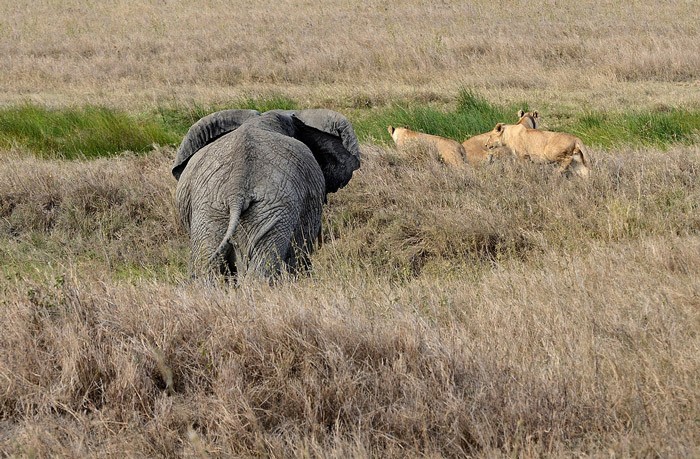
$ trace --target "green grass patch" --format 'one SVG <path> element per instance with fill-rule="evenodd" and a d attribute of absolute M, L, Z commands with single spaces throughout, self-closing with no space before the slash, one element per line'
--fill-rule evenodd
<path fill-rule="evenodd" d="M 179 136 L 170 130 L 156 119 L 147 116 L 139 117 L 102 107 L 90 107 L 54 110 L 32 105 L 23 105 L 0 110 L 0 147 L 8 148 L 15 145 L 28 149 L 38 155 L 45 157 L 59 157 L 69 159 L 84 157 L 89 158 L 112 155 L 124 151 L 144 152 L 150 150 L 153 144 L 168 144 L 177 142 Z"/>
<path fill-rule="evenodd" d="M 275 108 L 288 109 L 297 108 L 297 103 L 283 95 L 262 99 L 244 99 L 225 106 L 212 107 L 198 106 L 183 108 L 162 108 L 155 112 L 136 115 L 103 107 L 89 106 L 76 109 L 50 109 L 30 104 L 0 109 L 0 148 L 20 147 L 42 157 L 53 157 L 69 159 L 111 156 L 125 151 L 140 152 L 150 151 L 154 144 L 165 145 L 178 145 L 191 125 L 204 116 L 213 112 L 233 107 L 258 110 L 262 112 Z"/>
<path fill-rule="evenodd" d="M 517 112 L 521 109 L 527 111 L 532 109 L 526 102 L 505 106 L 490 103 L 469 90 L 461 90 L 454 111 L 444 111 L 424 105 L 398 104 L 378 110 L 357 111 L 351 116 L 357 134 L 360 140 L 388 144 L 391 140 L 386 128 L 390 125 L 451 138 L 460 142 L 472 136 L 491 130 L 498 122 L 517 123 Z M 688 144 L 697 142 L 700 131 L 700 110 L 668 109 L 664 111 L 619 113 L 593 112 L 575 114 L 564 120 L 547 119 L 547 112 L 539 113 L 551 130 L 566 132 L 579 136 L 585 144 L 605 148 L 616 148 L 625 146 L 666 148 L 675 143 Z"/>
<path fill-rule="evenodd" d="M 293 100 L 283 95 L 278 95 L 266 98 L 247 98 L 224 105 L 217 105 L 209 106 L 197 105 L 185 107 L 162 107 L 158 109 L 157 114 L 159 121 L 178 137 L 176 144 L 180 142 L 190 126 L 206 115 L 219 111 L 235 108 L 242 109 L 250 109 L 257 110 L 262 113 L 274 109 L 290 110 L 299 108 L 298 104 Z"/>
<path fill-rule="evenodd" d="M 570 132 L 580 137 L 586 144 L 606 148 L 620 147 L 624 145 L 666 148 L 675 143 L 688 144 L 696 142 L 700 128 L 700 111 L 693 111 L 681 109 L 671 109 L 666 111 L 634 113 L 587 113 L 570 121 L 570 123 L 554 127 L 558 130 Z"/>
<path fill-rule="evenodd" d="M 445 111 L 425 105 L 403 104 L 395 104 L 389 107 L 370 111 L 358 111 L 351 116 L 354 128 L 361 141 L 368 141 L 387 144 L 391 141 L 386 127 L 390 125 L 396 127 L 407 127 L 413 130 L 446 137 L 461 141 L 478 134 L 489 131 L 499 122 L 517 123 L 517 113 L 519 109 L 529 110 L 527 104 L 521 104 L 509 106 L 501 106 L 490 103 L 469 90 L 462 90 L 458 96 L 455 111 Z"/>
<path fill-rule="evenodd" d="M 191 125 L 203 116 L 219 110 L 234 108 L 253 109 L 263 112 L 273 109 L 302 109 L 297 102 L 284 95 L 265 98 L 248 98 L 214 106 L 185 106 L 163 107 L 152 112 L 135 115 L 103 107 L 90 106 L 77 109 L 49 109 L 32 105 L 24 105 L 0 109 L 0 148 L 20 147 L 42 157 L 77 158 L 89 158 L 114 155 L 126 151 L 140 152 L 149 151 L 154 144 L 177 146 Z M 513 123 L 517 121 L 517 110 L 530 110 L 527 103 L 504 105 L 493 104 L 470 90 L 459 91 L 453 110 L 440 109 L 425 103 L 403 102 L 379 108 L 342 110 L 351 121 L 361 141 L 387 144 L 391 142 L 386 126 L 404 127 L 461 141 L 477 134 L 489 131 L 499 122 Z M 574 114 L 566 118 L 548 118 L 546 112 L 540 111 L 544 122 L 552 130 L 569 132 L 578 136 L 588 145 L 604 148 L 616 148 L 625 146 L 666 148 L 675 143 L 689 144 L 698 141 L 700 129 L 700 110 L 671 109 L 661 111 L 621 113 L 593 112 Z"/>

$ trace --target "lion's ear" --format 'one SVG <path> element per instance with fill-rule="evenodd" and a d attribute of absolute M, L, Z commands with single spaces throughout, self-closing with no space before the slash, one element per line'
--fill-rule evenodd
<path fill-rule="evenodd" d="M 504 124 L 502 123 L 498 123 L 495 127 L 494 131 L 495 130 L 498 134 L 499 133 L 503 130 Z"/>
<path fill-rule="evenodd" d="M 533 117 L 535 118 L 539 118 L 539 116 L 538 111 L 534 111 L 533 113 Z"/>
<path fill-rule="evenodd" d="M 517 114 L 518 118 L 522 118 L 524 116 L 525 112 L 521 109 L 522 110 L 519 110 Z"/>
<path fill-rule="evenodd" d="M 393 134 L 395 129 L 393 126 L 389 125 L 387 129 L 390 134 Z"/>

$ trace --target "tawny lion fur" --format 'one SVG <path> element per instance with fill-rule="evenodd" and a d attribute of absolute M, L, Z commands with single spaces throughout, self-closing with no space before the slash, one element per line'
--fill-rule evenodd
<path fill-rule="evenodd" d="M 465 150 L 467 161 L 473 166 L 477 166 L 491 161 L 493 155 L 493 151 L 489 151 L 485 145 L 491 133 L 491 131 L 474 136 L 466 140 L 462 144 Z M 526 112 L 519 110 L 517 114 L 519 120 L 516 124 L 525 126 L 531 129 L 537 129 L 540 122 L 539 114 L 537 111 L 531 112 Z"/>
<path fill-rule="evenodd" d="M 388 130 L 393 140 L 398 148 L 404 148 L 412 143 L 419 143 L 423 142 L 436 148 L 442 162 L 449 165 L 460 167 L 465 165 L 466 155 L 464 148 L 461 144 L 454 140 L 434 135 L 418 132 L 403 128 L 388 126 Z"/>
<path fill-rule="evenodd" d="M 566 133 L 529 129 L 523 125 L 507 125 L 499 122 L 490 134 L 485 146 L 490 149 L 505 147 L 511 151 L 516 157 L 536 162 L 543 162 L 558 163 L 560 172 L 565 173 L 570 170 L 582 177 L 586 178 L 589 174 L 589 162 L 586 150 L 581 140 L 576 136 Z"/>

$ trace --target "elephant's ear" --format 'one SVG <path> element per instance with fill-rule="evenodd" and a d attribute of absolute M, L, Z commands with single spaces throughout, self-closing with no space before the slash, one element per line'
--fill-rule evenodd
<path fill-rule="evenodd" d="M 248 119 L 252 117 L 261 115 L 257 110 L 233 109 L 216 112 L 208 115 L 202 118 L 193 125 L 189 129 L 178 149 L 172 171 L 173 176 L 178 179 L 192 156 L 203 147 L 224 135 L 236 129 Z"/>
<path fill-rule="evenodd" d="M 334 111 L 322 109 L 296 111 L 292 116 L 295 128 L 295 137 L 309 147 L 320 166 L 325 178 L 326 188 L 326 193 L 335 192 L 346 185 L 351 178 L 354 171 L 360 167 L 360 155 L 359 142 L 349 121 L 342 115 Z"/>

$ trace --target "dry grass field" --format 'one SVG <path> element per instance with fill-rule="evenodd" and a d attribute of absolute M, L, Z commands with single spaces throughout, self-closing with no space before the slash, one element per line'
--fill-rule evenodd
<path fill-rule="evenodd" d="M 700 142 L 697 138 L 665 149 L 635 146 L 591 147 L 593 171 L 589 181 L 561 178 L 550 167 L 502 160 L 481 169 L 451 170 L 418 150 L 402 156 L 389 146 L 362 143 L 363 163 L 347 187 L 330 196 L 324 211 L 323 245 L 314 253 L 311 275 L 273 285 L 249 283 L 239 287 L 190 281 L 187 274 L 188 241 L 174 211 L 173 146 L 155 146 L 149 153 L 70 161 L 38 157 L 33 148 L 18 143 L 0 150 L 0 451 L 1 457 L 700 457 Z M 285 96 L 304 106 L 323 106 L 364 115 L 363 121 L 398 101 L 440 108 L 452 107 L 461 88 L 472 88 L 492 103 L 526 103 L 540 111 L 546 121 L 577 111 L 664 113 L 675 108 L 700 109 L 700 48 L 695 1 L 618 3 L 584 1 L 504 2 L 331 2 L 307 1 L 251 2 L 244 7 L 221 1 L 99 2 L 0 2 L 0 107 L 28 102 L 58 109 L 94 104 L 139 113 L 157 107 L 211 106 L 252 97 Z"/>
<path fill-rule="evenodd" d="M 3 266 L 0 337 L 0 450 L 22 456 L 316 456 L 454 456 L 547 455 L 695 456 L 699 453 L 700 361 L 700 150 L 596 152 L 595 175 L 589 182 L 561 179 L 549 168 L 503 163 L 464 175 L 430 160 L 405 159 L 388 150 L 366 145 L 364 164 L 346 190 L 330 197 L 322 247 L 315 255 L 312 276 L 274 286 L 248 285 L 238 289 L 192 283 L 186 279 L 187 244 L 171 204 L 174 181 L 168 174 L 171 148 L 144 156 L 76 163 L 10 157 L 0 167 L 0 228 Z"/>
<path fill-rule="evenodd" d="M 529 100 L 541 109 L 550 106 L 573 110 L 592 106 L 612 109 L 700 103 L 700 47 L 697 5 L 694 0 L 605 2 L 589 0 L 547 0 L 538 2 L 442 1 L 407 0 L 395 5 L 382 0 L 344 1 L 282 0 L 274 2 L 229 3 L 218 0 L 145 2 L 122 0 L 107 2 L 17 0 L 0 3 L 0 102 L 30 101 L 60 106 L 90 102 L 132 109 L 165 104 L 215 103 L 252 95 L 285 94 L 305 104 L 381 105 L 402 98 L 448 103 L 461 86 L 474 88 L 493 101 Z"/>

